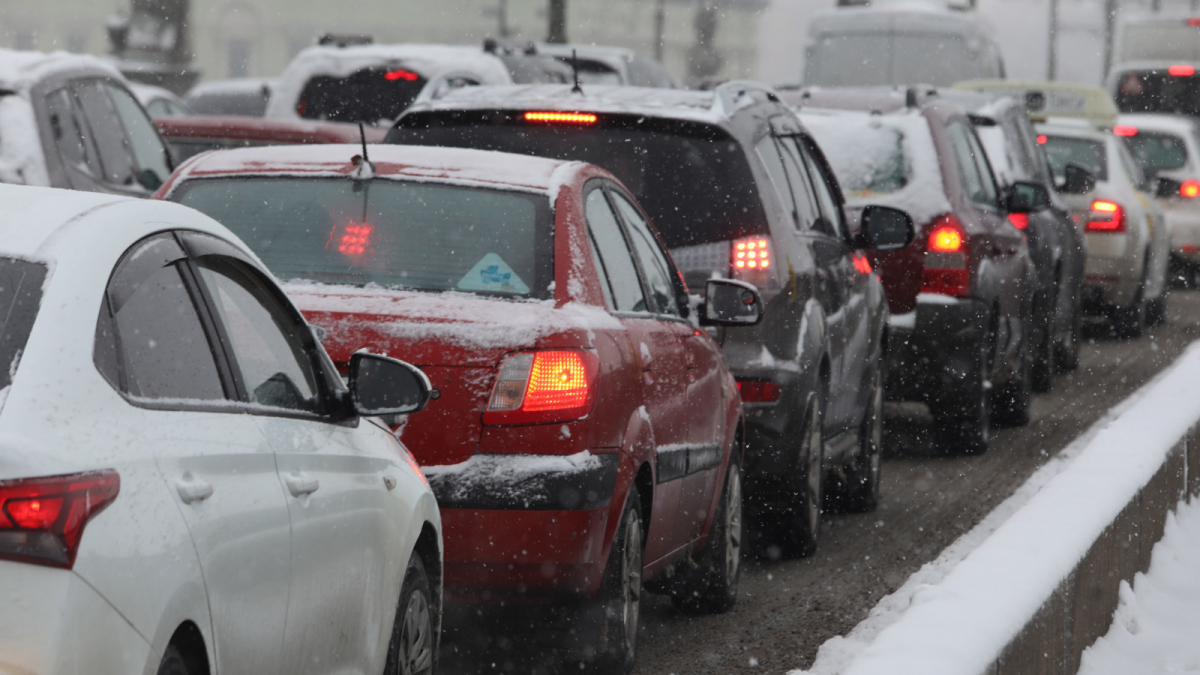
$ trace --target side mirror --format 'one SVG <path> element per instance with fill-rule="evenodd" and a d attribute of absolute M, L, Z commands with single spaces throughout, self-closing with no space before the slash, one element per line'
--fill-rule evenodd
<path fill-rule="evenodd" d="M 752 326 L 758 324 L 762 319 L 765 307 L 761 296 L 754 285 L 744 282 L 726 279 L 708 279 L 705 288 L 705 302 L 700 311 L 700 325 L 727 326 Z"/>
<path fill-rule="evenodd" d="M 1009 213 L 1029 213 L 1050 207 L 1050 196 L 1048 190 L 1044 184 L 1027 181 L 1014 181 L 1007 192 L 1006 209 Z"/>
<path fill-rule="evenodd" d="M 1095 187 L 1096 179 L 1094 175 L 1087 169 L 1077 164 L 1069 163 L 1064 170 L 1064 181 L 1060 191 L 1064 194 L 1085 194 L 1092 191 Z"/>
<path fill-rule="evenodd" d="M 359 351 L 351 356 L 349 367 L 349 389 L 353 408 L 360 416 L 377 416 L 417 413 L 426 406 L 430 398 L 432 386 L 426 375 L 416 367 L 399 360 Z"/>
<path fill-rule="evenodd" d="M 854 243 L 856 249 L 874 249 L 881 252 L 888 252 L 900 250 L 908 246 L 915 238 L 915 228 L 911 217 L 905 212 L 894 208 L 869 204 L 863 209 L 860 220 L 861 226 Z"/>
<path fill-rule="evenodd" d="M 1155 189 L 1155 196 L 1161 198 L 1167 198 L 1178 197 L 1182 195 L 1183 183 L 1177 180 L 1165 177 L 1158 177 Z"/>

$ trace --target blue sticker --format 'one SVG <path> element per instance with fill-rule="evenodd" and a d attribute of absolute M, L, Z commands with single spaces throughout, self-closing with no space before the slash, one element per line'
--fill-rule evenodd
<path fill-rule="evenodd" d="M 527 294 L 530 289 L 501 257 L 494 253 L 488 253 L 458 282 L 457 288 L 468 291 L 482 291 L 521 294 Z"/>

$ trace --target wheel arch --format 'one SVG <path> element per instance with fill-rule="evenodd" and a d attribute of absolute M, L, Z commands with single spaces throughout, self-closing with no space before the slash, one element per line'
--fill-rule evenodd
<path fill-rule="evenodd" d="M 209 659 L 208 649 L 200 628 L 192 620 L 187 620 L 178 626 L 168 642 L 168 647 L 174 646 L 180 654 L 188 668 L 189 675 L 207 675 L 212 672 Z"/>

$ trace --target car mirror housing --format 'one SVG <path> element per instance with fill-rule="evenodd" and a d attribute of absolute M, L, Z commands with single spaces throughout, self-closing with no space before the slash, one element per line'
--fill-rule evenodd
<path fill-rule="evenodd" d="M 1050 196 L 1048 190 L 1044 184 L 1027 181 L 1015 181 L 1008 190 L 1006 203 L 1008 213 L 1029 213 L 1050 207 Z"/>
<path fill-rule="evenodd" d="M 1159 177 L 1156 182 L 1154 191 L 1157 198 L 1166 198 L 1177 197 L 1182 194 L 1183 187 L 1183 183 L 1177 180 L 1165 177 Z"/>
<path fill-rule="evenodd" d="M 1096 179 L 1094 175 L 1087 169 L 1077 164 L 1069 163 L 1064 170 L 1064 180 L 1060 192 L 1064 194 L 1085 194 L 1092 191 L 1095 187 Z"/>
<path fill-rule="evenodd" d="M 909 245 L 915 237 L 915 227 L 912 219 L 906 212 L 890 207 L 871 205 L 863 209 L 860 220 L 861 224 L 859 232 L 855 239 L 855 249 L 874 249 L 881 252 L 889 252 L 901 250 Z"/>
<path fill-rule="evenodd" d="M 362 416 L 379 416 L 409 414 L 421 411 L 427 404 L 431 397 L 432 386 L 426 375 L 416 367 L 396 359 L 359 351 L 350 358 L 348 383 L 352 405 L 356 413 Z"/>
<path fill-rule="evenodd" d="M 705 300 L 700 311 L 700 325 L 725 326 L 752 326 L 761 322 L 765 307 L 758 289 L 752 284 L 735 280 L 723 279 L 710 279 L 706 281 Z"/>

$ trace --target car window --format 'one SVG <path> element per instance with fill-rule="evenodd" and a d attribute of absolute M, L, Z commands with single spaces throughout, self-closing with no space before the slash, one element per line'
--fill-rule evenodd
<path fill-rule="evenodd" d="M 154 99 L 145 106 L 146 112 L 153 117 L 165 117 L 171 115 L 167 101 L 163 99 Z"/>
<path fill-rule="evenodd" d="M 602 259 L 599 253 L 599 248 L 594 236 L 589 228 L 588 236 L 589 248 L 591 252 L 593 263 L 597 273 L 604 298 L 606 306 L 609 310 L 615 310 L 615 302 L 612 288 L 612 284 Z"/>
<path fill-rule="evenodd" d="M 789 138 L 790 147 L 799 149 L 809 176 L 811 185 L 821 214 L 832 229 L 829 234 L 838 237 L 844 236 L 841 210 L 828 183 L 832 179 L 825 174 L 807 149 L 794 138 Z"/>
<path fill-rule="evenodd" d="M 1142 169 L 1134 159 L 1124 144 L 1117 143 L 1116 148 L 1122 165 L 1130 182 L 1136 189 L 1147 190 L 1146 177 Z"/>
<path fill-rule="evenodd" d="M 976 169 L 980 176 L 983 188 L 980 198 L 977 202 L 984 205 L 999 208 L 999 192 L 996 181 L 986 154 L 978 137 L 970 127 L 961 127 L 971 151 L 971 156 L 975 163 Z"/>
<path fill-rule="evenodd" d="M 87 128 L 73 95 L 69 89 L 64 87 L 53 92 L 47 96 L 46 102 L 51 130 L 55 143 L 63 162 L 75 169 L 98 179 L 102 174 L 94 148 L 88 137 Z"/>
<path fill-rule="evenodd" d="M 820 216 L 820 212 L 809 174 L 804 167 L 804 161 L 794 138 L 788 137 L 776 138 L 776 143 L 780 150 L 792 190 L 801 227 L 812 228 Z"/>
<path fill-rule="evenodd" d="M 756 152 L 764 164 L 771 182 L 780 198 L 786 211 L 796 227 L 800 226 L 798 214 L 789 179 L 773 136 L 767 135 L 756 144 Z"/>
<path fill-rule="evenodd" d="M 675 296 L 675 287 L 672 279 L 671 266 L 651 228 L 638 209 L 619 191 L 613 190 L 614 201 L 628 228 L 629 235 L 642 266 L 648 286 L 652 294 L 659 313 L 677 316 L 681 315 Z"/>
<path fill-rule="evenodd" d="M 159 235 L 143 241 L 131 248 L 117 265 L 109 282 L 97 326 L 94 357 L 97 368 L 117 389 L 135 397 L 146 399 L 166 399 L 178 402 L 223 400 L 226 396 L 218 371 L 213 349 L 199 317 L 195 297 L 181 275 L 184 254 L 171 235 Z"/>
<path fill-rule="evenodd" d="M 131 94 L 118 87 L 108 84 L 108 91 L 112 98 L 119 116 L 129 136 L 139 170 L 138 181 L 149 190 L 156 190 L 171 173 L 171 169 L 167 151 L 153 124 Z"/>
<path fill-rule="evenodd" d="M 101 82 L 97 81 L 77 83 L 74 88 L 92 134 L 92 139 L 96 143 L 105 182 L 119 186 L 131 186 L 135 184 L 136 169 L 128 138 L 118 118 L 118 114 L 113 102 Z"/>
<path fill-rule="evenodd" d="M 391 122 L 410 106 L 427 83 L 426 77 L 410 69 L 394 66 L 365 68 L 342 76 L 318 74 L 307 81 L 295 105 L 296 114 L 302 118 L 374 124 L 381 121 Z"/>
<path fill-rule="evenodd" d="M 207 288 L 230 345 L 235 371 L 239 375 L 251 402 L 269 407 L 312 412 L 318 412 L 320 406 L 314 366 L 301 337 L 308 328 L 294 319 L 265 279 L 243 263 L 221 256 L 211 255 L 199 258 L 196 263 L 200 276 Z"/>
<path fill-rule="evenodd" d="M 647 307 L 637 271 L 618 221 L 602 189 L 595 188 L 587 196 L 585 202 L 585 212 L 590 234 L 598 252 L 604 272 L 609 282 L 613 301 L 613 308 L 617 311 L 646 311 Z"/>
<path fill-rule="evenodd" d="M 1140 130 L 1136 135 L 1126 138 L 1126 143 L 1132 155 L 1144 169 L 1154 172 L 1175 170 L 1185 168 L 1188 164 L 1187 146 L 1183 138 L 1174 134 L 1162 132 L 1148 132 Z"/>
<path fill-rule="evenodd" d="M 1097 180 L 1102 182 L 1108 180 L 1108 163 L 1103 141 L 1065 136 L 1043 135 L 1038 140 L 1044 139 L 1043 147 L 1055 178 L 1059 180 L 1064 179 L 1066 166 L 1072 162 L 1090 171 Z"/>
<path fill-rule="evenodd" d="M 995 187 L 991 180 L 990 173 L 981 172 L 977 155 L 983 155 L 977 144 L 972 144 L 973 137 L 962 123 L 950 123 L 948 128 L 950 143 L 954 152 L 964 190 L 971 201 L 980 205 L 997 206 Z"/>
<path fill-rule="evenodd" d="M 11 384 L 38 313 L 42 296 L 42 286 L 47 274 L 47 267 L 42 264 L 0 256 L 0 367 L 0 392 Z"/>

